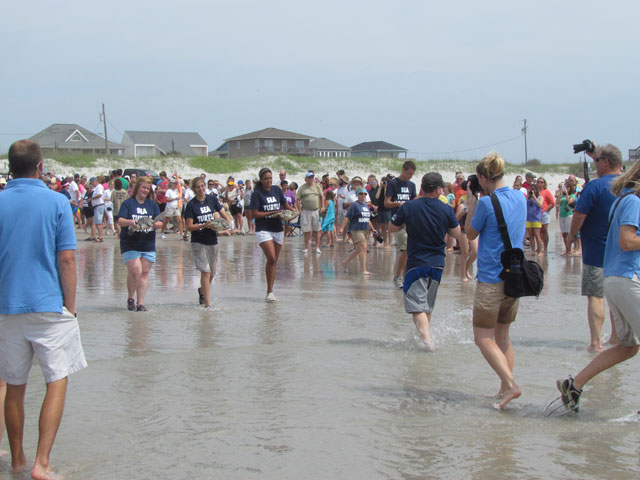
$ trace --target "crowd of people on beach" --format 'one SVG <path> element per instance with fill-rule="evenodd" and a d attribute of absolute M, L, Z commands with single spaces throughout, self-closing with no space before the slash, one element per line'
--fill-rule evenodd
<path fill-rule="evenodd" d="M 586 153 L 593 159 L 598 177 L 581 186 L 572 174 L 552 194 L 545 179 L 528 172 L 509 186 L 504 183 L 505 161 L 493 151 L 476 165 L 475 174 L 466 178 L 460 171 L 449 184 L 436 172 L 425 173 L 417 184 L 412 181 L 417 164 L 406 160 L 397 175 L 350 177 L 343 170 L 317 178 L 311 169 L 304 174 L 304 183 L 288 182 L 286 171 L 280 171 L 278 182 L 269 168 L 262 168 L 254 181 L 227 178 L 224 186 L 203 174 L 188 181 L 162 171 L 157 183 L 149 176 L 123 177 L 120 170 L 87 179 L 79 175 L 62 178 L 44 173 L 41 151 L 32 141 L 19 141 L 8 152 L 13 180 L 0 179 L 0 256 L 3 266 L 0 276 L 0 394 L 5 390 L 9 413 L 7 427 L 15 472 L 25 465 L 22 438 L 24 388 L 34 350 L 44 368 L 48 391 L 41 411 L 52 423 L 42 431 L 32 478 L 48 478 L 48 457 L 60 420 L 67 375 L 86 366 L 75 313 L 75 268 L 76 230 L 91 231 L 86 240 L 102 243 L 106 234 L 119 238 L 122 259 L 127 268 L 127 310 L 144 312 L 149 273 L 156 259 L 156 229 L 164 239 L 170 224 L 179 237 L 190 242 L 195 266 L 201 275 L 198 303 L 210 308 L 211 284 L 216 272 L 219 235 L 253 233 L 265 257 L 266 302 L 277 302 L 274 289 L 278 259 L 287 237 L 299 230 L 303 236 L 303 255 L 322 255 L 322 248 L 336 248 L 341 244 L 352 249 L 343 262 L 345 272 L 356 258 L 362 275 L 368 275 L 367 252 L 372 248 L 397 248 L 392 286 L 403 291 L 405 311 L 411 315 L 425 350 L 434 350 L 429 329 L 447 254 L 457 251 L 462 256 L 461 282 L 476 278 L 472 320 L 475 345 L 500 379 L 496 408 L 501 409 L 523 393 L 514 377 L 515 354 L 508 332 L 518 313 L 519 299 L 505 294 L 501 256 L 505 249 L 504 228 L 512 246 L 526 247 L 534 258 L 548 253 L 550 213 L 555 206 L 564 244 L 563 254 L 583 256 L 581 295 L 587 296 L 587 315 L 591 338 L 588 350 L 598 354 L 577 376 L 556 381 L 563 409 L 578 412 L 583 386 L 598 373 L 635 355 L 639 349 L 640 319 L 640 161 L 623 173 L 621 151 L 612 145 L 596 146 Z M 16 249 L 26 238 L 11 229 L 12 219 L 31 211 L 28 238 L 44 238 L 33 248 Z M 607 350 L 602 345 L 605 296 L 610 307 L 612 332 Z M 37 259 L 39 277 L 20 279 L 6 272 L 25 271 L 24 263 Z M 35 335 L 45 335 L 44 346 L 31 349 L 32 340 L 22 338 L 31 327 Z M 55 315 L 46 329 L 38 329 L 45 315 Z M 497 211 L 506 225 L 499 227 Z M 68 348 L 59 349 L 60 342 L 68 342 Z"/>

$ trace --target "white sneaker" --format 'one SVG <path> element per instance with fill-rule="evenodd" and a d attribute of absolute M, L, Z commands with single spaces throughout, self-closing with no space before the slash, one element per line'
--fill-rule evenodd
<path fill-rule="evenodd" d="M 399 289 L 403 288 L 403 282 L 401 278 L 399 276 L 395 275 L 394 275 L 393 279 L 393 283 L 394 287 Z"/>
<path fill-rule="evenodd" d="M 275 293 L 271 292 L 266 295 L 266 302 L 270 303 L 278 301 L 277 300 L 277 299 L 274 294 Z"/>
<path fill-rule="evenodd" d="M 320 249 L 318 248 L 314 251 L 318 254 L 322 253 Z"/>
<path fill-rule="evenodd" d="M 166 239 L 166 238 L 165 234 L 162 234 L 161 237 L 161 239 Z"/>
<path fill-rule="evenodd" d="M 306 248 L 304 249 L 303 250 L 303 254 L 307 254 L 308 253 L 308 249 Z"/>

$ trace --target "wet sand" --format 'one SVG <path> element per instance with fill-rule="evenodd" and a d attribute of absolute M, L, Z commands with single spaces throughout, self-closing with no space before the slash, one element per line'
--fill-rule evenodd
<path fill-rule="evenodd" d="M 524 393 L 501 413 L 493 409 L 491 396 L 498 391 L 499 381 L 473 343 L 471 320 L 474 284 L 459 282 L 459 256 L 449 254 L 431 329 L 437 350 L 427 354 L 415 341 L 411 317 L 404 312 L 401 291 L 391 288 L 395 251 L 372 248 L 368 258 L 371 277 L 342 272 L 341 261 L 350 252 L 347 247 L 304 255 L 302 237 L 289 239 L 279 261 L 275 290 L 280 302 L 266 305 L 263 256 L 253 236 L 221 238 L 218 271 L 213 289 L 214 308 L 206 310 L 196 304 L 199 276 L 193 265 L 189 245 L 174 234 L 158 242 L 158 261 L 151 274 L 146 313 L 126 312 L 126 273 L 116 240 L 108 237 L 103 244 L 79 241 L 77 259 L 79 274 L 78 311 L 89 368 L 71 376 L 65 414 L 51 458 L 55 468 L 72 479 L 249 478 L 272 479 L 381 478 L 419 479 L 635 478 L 639 475 L 637 418 L 613 421 L 637 411 L 640 386 L 636 359 L 596 377 L 584 393 L 579 416 L 545 419 L 542 412 L 547 401 L 557 396 L 555 380 L 577 372 L 593 356 L 587 352 L 586 300 L 579 296 L 581 259 L 562 257 L 557 223 L 552 221 L 550 253 L 540 261 L 546 270 L 546 286 L 540 299 L 523 298 L 512 334 L 516 358 L 516 378 Z M 37 439 L 37 419 L 44 388 L 39 366 L 34 365 L 26 400 L 25 448 L 31 461 Z M 0 458 L 0 479 L 10 479 L 8 455 Z M 5 437 L 0 448 L 8 449 Z"/>

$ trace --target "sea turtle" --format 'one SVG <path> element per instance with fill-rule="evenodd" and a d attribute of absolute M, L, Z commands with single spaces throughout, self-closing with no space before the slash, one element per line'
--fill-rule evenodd
<path fill-rule="evenodd" d="M 283 210 L 275 214 L 284 220 L 286 221 L 290 221 L 297 217 L 298 217 L 299 213 L 297 211 L 287 210 Z"/>
<path fill-rule="evenodd" d="M 230 227 L 229 221 L 228 223 L 227 220 L 223 218 L 218 218 L 207 222 L 207 228 L 214 229 L 212 230 L 219 231 L 228 230 Z"/>
<path fill-rule="evenodd" d="M 137 219 L 135 226 L 128 228 L 129 235 L 138 232 L 147 233 L 153 230 L 153 226 L 155 222 L 162 220 L 162 214 L 154 218 L 148 217 L 144 217 Z"/>

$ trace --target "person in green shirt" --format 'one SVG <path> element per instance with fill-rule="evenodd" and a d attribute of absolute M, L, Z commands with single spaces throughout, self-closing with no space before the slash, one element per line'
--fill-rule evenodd
<path fill-rule="evenodd" d="M 567 256 L 572 254 L 572 243 L 568 243 L 567 239 L 573 217 L 573 211 L 577 203 L 576 190 L 576 186 L 568 181 L 565 184 L 565 188 L 562 193 L 560 200 L 559 219 L 560 228 L 565 246 L 565 252 L 561 255 Z"/>

